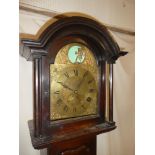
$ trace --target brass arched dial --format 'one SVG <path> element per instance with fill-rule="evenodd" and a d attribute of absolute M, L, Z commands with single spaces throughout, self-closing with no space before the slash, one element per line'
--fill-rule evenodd
<path fill-rule="evenodd" d="M 69 118 L 83 116 L 96 114 L 97 112 L 97 100 L 98 90 L 95 78 L 93 76 L 89 70 L 87 70 L 80 65 L 53 65 L 51 68 L 51 95 L 50 93 L 51 101 L 51 119 L 54 120 L 65 118 Z"/>

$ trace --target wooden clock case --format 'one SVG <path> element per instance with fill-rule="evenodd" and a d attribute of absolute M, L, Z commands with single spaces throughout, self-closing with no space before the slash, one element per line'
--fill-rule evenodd
<path fill-rule="evenodd" d="M 21 34 L 21 46 L 20 54 L 24 57 L 29 61 L 33 61 L 33 91 L 34 95 L 33 114 L 33 120 L 28 121 L 32 143 L 35 149 L 40 149 L 47 148 L 47 155 L 96 155 L 96 135 L 102 133 L 110 131 L 116 128 L 115 123 L 113 120 L 113 63 L 121 56 L 125 55 L 128 52 L 122 52 L 117 44 L 111 36 L 106 27 L 98 22 L 89 18 L 80 16 L 57 16 L 55 22 L 48 21 L 41 29 L 36 36 L 25 35 Z M 99 114 L 96 116 L 90 116 L 70 119 L 54 121 L 50 121 L 50 79 L 49 70 L 50 64 L 53 64 L 58 51 L 61 48 L 67 44 L 76 42 L 83 44 L 89 48 L 93 53 L 96 59 L 100 71 L 100 75 L 99 106 Z M 106 80 L 109 80 L 110 87 L 109 92 L 109 112 L 107 117 L 105 110 L 107 105 L 106 100 Z M 107 78 L 106 73 L 106 63 L 108 63 L 110 67 L 110 72 Z"/>

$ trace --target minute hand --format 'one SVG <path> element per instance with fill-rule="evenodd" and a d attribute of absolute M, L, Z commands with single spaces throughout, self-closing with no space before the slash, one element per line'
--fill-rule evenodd
<path fill-rule="evenodd" d="M 56 82 L 62 85 L 63 87 L 72 91 L 74 91 L 74 90 L 68 87 L 68 86 L 61 82 Z"/>

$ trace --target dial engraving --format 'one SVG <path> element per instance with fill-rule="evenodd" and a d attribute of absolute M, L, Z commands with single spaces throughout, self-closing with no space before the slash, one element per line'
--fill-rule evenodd
<path fill-rule="evenodd" d="M 68 78 L 69 78 L 69 74 L 67 72 L 65 73 L 63 74 Z"/>

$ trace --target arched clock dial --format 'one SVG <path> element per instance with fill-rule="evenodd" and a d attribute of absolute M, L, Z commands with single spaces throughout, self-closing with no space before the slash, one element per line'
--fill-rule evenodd
<path fill-rule="evenodd" d="M 52 103 L 51 108 L 51 119 L 54 120 L 65 118 L 68 118 L 82 116 L 97 114 L 97 102 L 98 90 L 96 81 L 91 72 L 83 68 L 82 65 L 53 65 L 52 71 L 53 70 L 57 70 L 57 72 L 53 73 L 53 75 L 51 81 L 51 99 Z"/>

